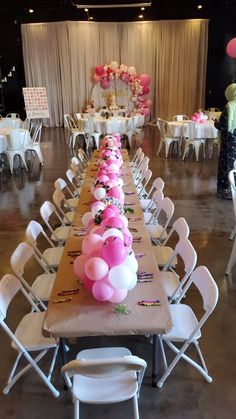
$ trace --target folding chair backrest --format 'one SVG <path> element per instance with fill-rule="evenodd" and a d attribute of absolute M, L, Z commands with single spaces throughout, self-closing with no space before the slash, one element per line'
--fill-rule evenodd
<path fill-rule="evenodd" d="M 189 236 L 190 230 L 188 225 L 186 221 L 183 217 L 178 218 L 173 224 L 171 229 L 167 236 L 167 238 L 163 241 L 163 245 L 165 245 L 174 232 L 176 232 L 179 240 L 183 239 L 187 239 Z"/>
<path fill-rule="evenodd" d="M 158 189 L 153 193 L 152 198 L 152 202 L 149 208 L 154 208 L 153 214 L 152 215 L 149 220 L 148 224 L 152 224 L 159 214 L 159 213 L 161 209 L 161 204 L 164 198 L 163 192 L 160 190 Z"/>
<path fill-rule="evenodd" d="M 135 164 L 135 163 L 138 158 L 138 157 L 142 151 L 142 149 L 140 146 L 136 151 L 134 156 L 131 162 L 131 164 Z"/>
<path fill-rule="evenodd" d="M 60 178 L 58 178 L 54 183 L 55 188 L 58 189 L 62 190 L 62 192 L 65 188 L 67 190 L 71 197 L 74 197 L 72 192 L 68 186 L 64 179 Z"/>
<path fill-rule="evenodd" d="M 73 118 L 70 114 L 65 114 L 64 117 L 65 126 L 70 130 L 76 129 L 77 128 L 75 122 Z"/>
<path fill-rule="evenodd" d="M 63 221 L 56 209 L 56 207 L 49 201 L 45 201 L 40 208 L 40 214 L 45 223 L 48 227 L 49 229 L 52 233 L 52 235 L 54 231 L 50 223 L 50 217 L 54 214 L 61 224 L 63 224 Z"/>
<path fill-rule="evenodd" d="M 33 220 L 31 221 L 30 221 L 26 229 L 26 237 L 28 242 L 36 251 L 36 253 L 40 254 L 41 257 L 42 255 L 40 251 L 37 246 L 37 240 L 39 235 L 42 234 L 43 236 L 51 246 L 51 247 L 55 247 L 53 243 L 43 229 L 43 227 L 37 222 Z"/>
<path fill-rule="evenodd" d="M 203 303 L 204 309 L 208 314 L 209 315 L 214 309 L 217 303 L 218 299 L 219 293 L 217 285 L 208 269 L 204 266 L 200 266 L 195 269 L 191 276 L 191 280 L 195 285 L 198 289 L 203 299 Z"/>
<path fill-rule="evenodd" d="M 10 274 L 5 274 L 2 278 L 0 282 L 0 322 L 2 322 L 6 317 L 8 307 L 10 303 L 19 290 L 23 287 L 20 281 L 14 275 Z"/>
<path fill-rule="evenodd" d="M 53 194 L 53 201 L 58 210 L 66 222 L 67 224 L 71 224 L 71 222 L 67 216 L 65 211 L 63 210 L 62 203 L 63 205 L 66 201 L 66 199 L 64 193 L 59 189 L 55 189 L 54 193 Z"/>
<path fill-rule="evenodd" d="M 67 179 L 68 179 L 72 186 L 75 192 L 78 193 L 77 188 L 80 184 L 81 180 L 80 179 L 72 169 L 68 169 L 66 172 Z"/>

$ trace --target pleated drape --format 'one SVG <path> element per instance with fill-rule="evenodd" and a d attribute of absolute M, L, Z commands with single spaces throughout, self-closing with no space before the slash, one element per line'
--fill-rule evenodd
<path fill-rule="evenodd" d="M 63 113 L 73 113 L 78 112 L 85 108 L 92 89 L 92 73 L 96 65 L 108 63 L 114 60 L 129 66 L 134 65 L 139 73 L 147 73 L 151 76 L 150 97 L 153 102 L 152 117 L 172 118 L 174 114 L 182 113 L 190 115 L 200 107 L 204 107 L 208 36 L 208 20 L 180 20 L 171 21 L 115 23 L 78 22 L 78 21 L 32 24 L 22 24 L 22 32 L 23 52 L 26 83 L 28 87 L 46 87 L 49 105 L 50 120 L 45 120 L 45 125 L 54 126 L 63 126 Z"/>

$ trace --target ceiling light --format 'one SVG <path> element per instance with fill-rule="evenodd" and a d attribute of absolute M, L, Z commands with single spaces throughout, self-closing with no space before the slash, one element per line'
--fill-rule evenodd
<path fill-rule="evenodd" d="M 86 12 L 88 12 L 88 9 L 86 8 L 83 10 Z"/>
<path fill-rule="evenodd" d="M 30 12 L 28 13 L 33 13 L 35 11 L 32 9 L 27 10 Z"/>
<path fill-rule="evenodd" d="M 138 3 L 116 4 L 80 4 L 75 4 L 71 3 L 78 9 L 83 9 L 88 8 L 86 9 L 104 8 L 128 8 L 137 7 L 135 8 L 144 7 L 150 7 L 152 3 L 153 2 L 150 2 L 146 3 Z"/>
<path fill-rule="evenodd" d="M 141 11 L 144 11 L 145 9 L 145 7 L 141 7 Z"/>
<path fill-rule="evenodd" d="M 143 15 L 141 13 L 139 16 L 139 19 L 143 19 Z"/>
<path fill-rule="evenodd" d="M 198 9 L 202 9 L 202 5 L 198 5 L 197 7 Z"/>
<path fill-rule="evenodd" d="M 95 19 L 91 16 L 90 15 L 89 20 L 93 20 Z"/>

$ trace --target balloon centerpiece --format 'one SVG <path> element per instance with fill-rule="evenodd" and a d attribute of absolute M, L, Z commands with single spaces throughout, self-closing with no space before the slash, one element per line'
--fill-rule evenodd
<path fill-rule="evenodd" d="M 127 66 L 123 64 L 119 65 L 117 61 L 113 61 L 109 64 L 95 66 L 95 71 L 92 78 L 94 84 L 99 83 L 102 89 L 106 89 L 110 87 L 110 82 L 120 79 L 121 80 L 128 85 L 132 93 L 131 99 L 134 104 L 136 111 L 144 115 L 149 115 L 152 104 L 151 100 L 146 98 L 146 95 L 149 93 L 150 89 L 149 87 L 151 80 L 149 75 L 144 73 L 138 76 L 136 70 L 134 66 Z"/>
<path fill-rule="evenodd" d="M 191 118 L 191 120 L 198 123 L 203 123 L 201 124 L 205 123 L 208 118 L 209 117 L 202 112 L 195 112 Z"/>
<path fill-rule="evenodd" d="M 132 242 L 133 238 L 128 226 L 128 220 L 124 213 L 124 202 L 123 181 L 121 177 L 121 170 L 123 161 L 120 149 L 121 145 L 119 135 L 108 135 L 103 139 L 101 144 L 99 158 L 97 163 L 98 169 L 95 180 L 90 189 L 93 200 L 91 207 L 91 211 L 84 214 L 82 218 L 82 223 L 87 233 L 82 242 L 82 254 L 75 259 L 73 267 L 75 273 L 79 278 L 85 288 L 91 292 L 95 299 L 102 302 L 107 301 L 115 303 L 120 303 L 126 298 L 128 291 L 135 287 L 137 280 L 138 263 L 132 250 Z"/>

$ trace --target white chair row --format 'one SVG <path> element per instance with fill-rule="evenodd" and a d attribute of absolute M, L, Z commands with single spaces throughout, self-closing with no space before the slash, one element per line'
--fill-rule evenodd
<path fill-rule="evenodd" d="M 157 264 L 161 270 L 160 273 L 160 279 L 162 283 L 169 301 L 173 322 L 173 327 L 169 333 L 158 336 L 165 372 L 156 384 L 161 387 L 179 360 L 183 359 L 189 363 L 201 373 L 207 382 L 211 382 L 212 378 L 208 373 L 204 359 L 200 349 L 198 341 L 201 335 L 201 328 L 216 306 L 218 298 L 218 289 L 215 282 L 207 268 L 203 266 L 196 267 L 197 259 L 197 254 L 189 239 L 189 227 L 185 219 L 181 217 L 174 222 L 168 233 L 167 229 L 174 213 L 174 205 L 170 198 L 163 196 L 164 182 L 161 178 L 157 178 L 153 182 L 147 193 L 148 199 L 139 200 L 144 210 L 144 215 L 148 220 L 146 225 L 151 239 L 154 244 L 153 249 Z M 203 300 L 203 307 L 205 311 L 203 316 L 199 321 L 190 306 L 182 303 L 182 301 L 189 289 L 193 284 L 196 286 Z M 194 344 L 200 359 L 200 365 L 184 353 L 191 343 Z M 164 349 L 164 342 L 176 355 L 168 367 Z M 173 248 L 168 245 L 171 238 L 172 242 L 175 235 L 175 244 Z M 165 222 L 161 222 L 161 212 L 165 213 Z M 175 342 L 183 343 L 180 348 L 175 346 Z M 133 166 L 137 160 L 135 155 L 132 164 Z"/>

